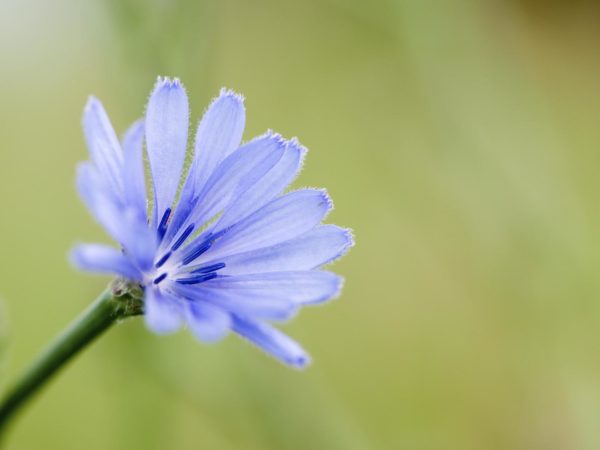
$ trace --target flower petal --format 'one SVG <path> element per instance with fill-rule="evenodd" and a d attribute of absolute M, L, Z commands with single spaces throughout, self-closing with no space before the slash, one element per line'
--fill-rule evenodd
<path fill-rule="evenodd" d="M 322 221 L 327 213 L 332 207 L 332 202 L 324 190 L 304 189 L 289 193 L 272 201 L 248 217 L 234 225 L 220 238 L 215 242 L 211 249 L 200 258 L 198 262 L 202 262 L 248 251 L 271 246 L 294 238 L 312 229 Z"/>
<path fill-rule="evenodd" d="M 131 280 L 141 281 L 142 277 L 139 271 L 134 267 L 126 256 L 120 251 L 114 248 L 104 245 L 98 244 L 80 244 L 71 251 L 70 259 L 73 264 L 80 269 L 92 272 L 117 274 L 122 276 Z"/>
<path fill-rule="evenodd" d="M 123 187 L 123 181 L 121 177 L 121 169 L 123 162 L 123 157 L 119 142 L 108 117 L 100 101 L 94 97 L 90 97 L 85 107 L 83 119 L 83 127 L 87 145 L 94 163 L 107 184 L 116 193 L 122 192 Z"/>
<path fill-rule="evenodd" d="M 146 325 L 153 331 L 158 334 L 167 334 L 178 330 L 182 324 L 182 312 L 183 307 L 177 299 L 154 288 L 146 288 L 144 302 L 144 314 Z"/>
<path fill-rule="evenodd" d="M 229 276 L 218 277 L 212 280 L 203 283 L 203 287 L 213 290 L 223 290 L 232 295 L 240 294 L 249 299 L 260 298 L 264 301 L 271 300 L 284 302 L 288 301 L 297 305 L 316 304 L 338 296 L 344 280 L 339 276 L 331 272 L 310 270 L 312 271 L 297 271 L 264 273 L 260 274 Z"/>
<path fill-rule="evenodd" d="M 166 209 L 172 206 L 176 194 L 180 179 L 186 152 L 189 114 L 187 94 L 178 79 L 159 78 L 152 93 L 148 104 L 146 116 L 146 141 L 155 194 L 154 223 L 161 217 Z"/>
<path fill-rule="evenodd" d="M 297 175 L 302 165 L 302 161 L 306 151 L 295 139 L 286 143 L 284 154 L 278 162 L 255 184 L 241 194 L 234 203 L 227 208 L 215 228 L 216 231 L 229 227 L 261 207 L 283 192 L 283 191 L 294 179 Z"/>
<path fill-rule="evenodd" d="M 217 261 L 227 264 L 218 272 L 223 275 L 232 275 L 287 271 L 311 270 L 329 263 L 337 259 L 347 252 L 353 244 L 352 236 L 350 231 L 333 225 L 322 225 L 298 237 L 273 246 L 225 257 Z"/>
<path fill-rule="evenodd" d="M 264 319 L 277 320 L 286 320 L 292 317 L 298 311 L 298 305 L 283 296 L 268 296 L 256 291 L 239 289 L 235 290 L 229 290 L 216 287 L 211 289 L 206 282 L 198 285 L 185 285 L 177 284 L 173 288 L 177 294 L 194 302 L 208 304 L 218 307 L 235 314 Z"/>
<path fill-rule="evenodd" d="M 245 124 L 245 110 L 243 102 L 243 97 L 229 90 L 222 89 L 219 96 L 211 104 L 204 115 L 198 126 L 195 142 L 195 153 L 188 181 L 194 185 L 192 191 L 198 194 L 216 167 L 231 153 L 240 146 Z"/>
<path fill-rule="evenodd" d="M 186 317 L 191 331 L 198 339 L 204 342 L 215 342 L 222 339 L 229 333 L 231 326 L 231 318 L 229 314 L 220 308 L 204 302 L 189 302 Z"/>
<path fill-rule="evenodd" d="M 148 227 L 146 221 L 137 211 L 130 207 L 123 206 L 117 198 L 111 197 L 109 191 L 108 195 L 103 185 L 103 180 L 99 176 L 95 167 L 89 163 L 83 163 L 78 166 L 77 181 L 79 193 L 92 214 L 114 240 L 122 246 L 138 268 L 146 270 L 152 265 L 157 246 L 156 239 L 156 233 Z"/>
<path fill-rule="evenodd" d="M 121 228 L 121 233 L 122 245 L 126 253 L 142 271 L 148 271 L 154 263 L 158 245 L 155 231 L 150 228 L 144 219 L 140 218 L 139 213 L 132 208 L 123 210 L 119 217 Z"/>
<path fill-rule="evenodd" d="M 143 147 L 144 133 L 145 129 L 143 120 L 138 120 L 128 129 L 124 136 L 122 145 L 124 153 L 123 180 L 126 180 L 124 191 L 124 202 L 136 210 L 139 214 L 141 218 L 147 219 L 147 200 L 145 182 L 143 155 Z"/>
<path fill-rule="evenodd" d="M 121 244 L 123 243 L 122 228 L 119 210 L 121 207 L 119 198 L 115 194 L 106 184 L 106 180 L 102 178 L 97 167 L 89 162 L 79 164 L 77 168 L 77 188 L 81 198 L 97 221 L 102 225 L 112 238 Z"/>
<path fill-rule="evenodd" d="M 245 338 L 284 363 L 297 368 L 302 368 L 310 363 L 310 357 L 302 348 L 298 343 L 268 324 L 236 316 L 233 316 L 232 328 L 236 333 Z"/>
<path fill-rule="evenodd" d="M 177 236 L 177 232 L 186 228 L 190 223 L 194 223 L 197 229 L 217 215 L 234 200 L 236 196 L 248 189 L 277 163 L 284 153 L 284 143 L 279 136 L 268 133 L 244 145 L 227 157 L 214 171 L 206 183 L 201 193 L 193 198 L 182 198 L 178 205 L 164 242 L 170 242 Z"/>
<path fill-rule="evenodd" d="M 205 184 L 216 168 L 226 157 L 239 147 L 245 124 L 245 111 L 242 97 L 230 91 L 222 89 L 219 97 L 214 100 L 204 115 L 198 126 L 195 141 L 194 157 L 186 180 L 182 189 L 178 208 L 166 237 L 165 241 L 168 242 L 179 229 L 183 221 L 188 218 L 190 212 Z"/>

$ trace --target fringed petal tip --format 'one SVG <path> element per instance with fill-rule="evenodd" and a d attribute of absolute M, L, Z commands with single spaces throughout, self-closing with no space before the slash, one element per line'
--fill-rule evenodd
<path fill-rule="evenodd" d="M 169 88 L 180 88 L 184 89 L 184 87 L 180 80 L 176 77 L 172 78 L 165 76 L 158 76 L 155 85 L 155 89 L 162 88 L 162 87 Z"/>
<path fill-rule="evenodd" d="M 274 140 L 283 146 L 288 144 L 289 140 L 285 139 L 281 134 L 271 129 L 269 129 L 261 136 L 264 136 Z"/>
<path fill-rule="evenodd" d="M 273 151 L 280 151 L 285 148 L 289 146 L 291 141 L 284 138 L 281 134 L 274 131 L 269 128 L 266 132 L 251 139 L 251 140 L 244 144 L 246 146 L 256 145 L 260 145 L 265 148 L 271 145 Z"/>
<path fill-rule="evenodd" d="M 348 228 L 344 228 L 343 230 L 347 243 L 342 252 L 340 256 L 344 254 L 348 251 L 353 247 L 355 246 L 355 235 L 353 229 Z"/>
<path fill-rule="evenodd" d="M 346 228 L 347 229 L 337 227 L 340 231 L 343 238 L 344 242 L 341 246 L 336 254 L 321 264 L 315 267 L 315 269 L 330 265 L 330 264 L 334 263 L 343 257 L 349 250 L 355 246 L 354 233 L 352 229 Z M 343 286 L 344 280 L 342 279 L 341 285 L 337 294 L 332 298 L 334 299 L 338 297 L 341 292 Z M 331 226 L 336 227 L 332 225 L 324 225 L 327 227 Z"/>
<path fill-rule="evenodd" d="M 268 139 L 273 141 L 277 144 L 278 148 L 282 147 L 288 150 L 292 150 L 297 151 L 300 155 L 300 169 L 304 163 L 305 157 L 308 151 L 308 149 L 300 143 L 297 137 L 293 137 L 289 139 L 287 139 L 280 134 L 269 128 L 267 131 L 252 140 Z"/>
<path fill-rule="evenodd" d="M 298 189 L 291 192 L 301 192 L 314 193 L 318 194 L 321 200 L 319 205 L 326 205 L 326 215 L 320 220 L 323 221 L 327 216 L 334 208 L 334 203 L 331 197 L 328 192 L 326 188 L 308 187 L 302 187 Z"/>
<path fill-rule="evenodd" d="M 344 256 L 349 250 L 355 246 L 355 241 L 354 234 L 353 230 L 348 228 L 344 229 L 345 228 L 339 228 L 343 237 L 344 242 L 339 250 L 339 252 L 318 267 L 322 267 L 331 264 L 335 262 Z"/>
<path fill-rule="evenodd" d="M 287 146 L 290 148 L 297 149 L 299 152 L 301 156 L 301 161 L 303 161 L 308 151 L 308 149 L 300 143 L 297 137 L 293 137 L 287 141 Z"/>
<path fill-rule="evenodd" d="M 290 180 L 290 183 L 294 181 L 294 180 L 302 170 L 304 166 L 306 156 L 308 152 L 308 149 L 300 143 L 297 137 L 293 137 L 286 142 L 286 151 L 293 152 L 298 154 L 298 166 L 294 178 Z"/>
<path fill-rule="evenodd" d="M 218 98 L 227 97 L 231 98 L 238 102 L 243 103 L 244 103 L 245 99 L 243 95 L 238 93 L 231 89 L 225 87 L 221 87 L 219 94 L 219 97 L 215 98 L 213 102 L 217 100 Z"/>
<path fill-rule="evenodd" d="M 99 107 L 102 107 L 102 104 L 98 98 L 92 95 L 90 95 L 85 105 L 84 110 L 84 116 L 92 110 Z"/>
<path fill-rule="evenodd" d="M 313 191 L 317 191 L 320 195 L 321 199 L 321 204 L 325 204 L 326 206 L 326 216 L 321 220 L 325 220 L 325 219 L 330 212 L 334 209 L 334 204 L 332 199 L 328 192 L 325 188 L 320 188 L 308 187 L 306 188 L 302 188 L 304 189 Z"/>
<path fill-rule="evenodd" d="M 308 187 L 304 187 L 292 192 L 305 191 L 309 191 L 318 193 L 321 200 L 320 205 L 326 205 L 325 214 L 322 218 L 321 221 L 325 220 L 330 213 L 334 210 L 334 203 L 331 197 L 328 192 L 325 188 Z"/>
<path fill-rule="evenodd" d="M 300 153 L 300 165 L 302 166 L 306 155 L 308 151 L 308 149 L 302 145 L 299 141 L 297 137 L 292 137 L 291 139 L 287 139 L 280 134 L 269 128 L 267 131 L 251 140 L 256 141 L 267 139 L 272 141 L 276 143 L 278 148 L 285 148 L 289 150 L 294 150 Z"/>

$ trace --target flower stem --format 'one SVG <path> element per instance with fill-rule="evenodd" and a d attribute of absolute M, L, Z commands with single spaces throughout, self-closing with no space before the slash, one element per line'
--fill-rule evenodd
<path fill-rule="evenodd" d="M 41 353 L 6 394 L 0 406 L 0 436 L 4 433 L 7 424 L 24 403 L 30 398 L 67 362 L 113 324 L 123 318 L 142 314 L 142 305 L 141 296 L 125 282 L 121 280 L 116 281 L 100 295 L 95 302 Z"/>

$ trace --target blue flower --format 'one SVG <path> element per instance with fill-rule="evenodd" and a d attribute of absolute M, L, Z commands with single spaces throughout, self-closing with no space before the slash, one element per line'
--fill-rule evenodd
<path fill-rule="evenodd" d="M 349 230 L 321 223 L 332 207 L 332 202 L 324 190 L 304 189 L 283 193 L 301 169 L 305 150 L 295 139 L 286 140 L 271 131 L 241 145 L 245 119 L 243 97 L 224 89 L 211 104 L 198 125 L 189 171 L 185 169 L 189 117 L 188 100 L 184 89 L 178 79 L 159 78 L 149 100 L 145 119 L 133 123 L 120 143 L 101 103 L 95 98 L 90 99 L 84 111 L 83 126 L 91 160 L 78 166 L 77 183 L 81 197 L 96 219 L 119 245 L 120 249 L 98 244 L 79 245 L 72 253 L 73 263 L 84 270 L 116 274 L 140 285 L 144 292 L 144 315 L 148 327 L 158 333 L 170 333 L 186 324 L 195 336 L 205 342 L 218 341 L 231 330 L 285 363 L 297 367 L 307 365 L 309 358 L 300 345 L 269 324 L 291 318 L 302 306 L 321 303 L 338 295 L 342 284 L 341 277 L 320 269 L 344 254 L 354 244 Z M 152 201 L 147 201 L 146 179 L 151 180 Z M 144 146 L 150 173 L 147 179 L 144 169 Z"/>

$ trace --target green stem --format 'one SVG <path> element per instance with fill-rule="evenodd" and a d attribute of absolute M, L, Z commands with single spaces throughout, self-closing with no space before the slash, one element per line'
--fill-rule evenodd
<path fill-rule="evenodd" d="M 142 314 L 142 303 L 137 292 L 123 281 L 116 280 L 111 287 L 105 290 L 90 307 L 47 347 L 22 375 L 6 394 L 0 406 L 0 435 L 2 435 L 8 422 L 23 405 L 29 399 L 67 362 L 113 324 L 123 318 Z"/>

